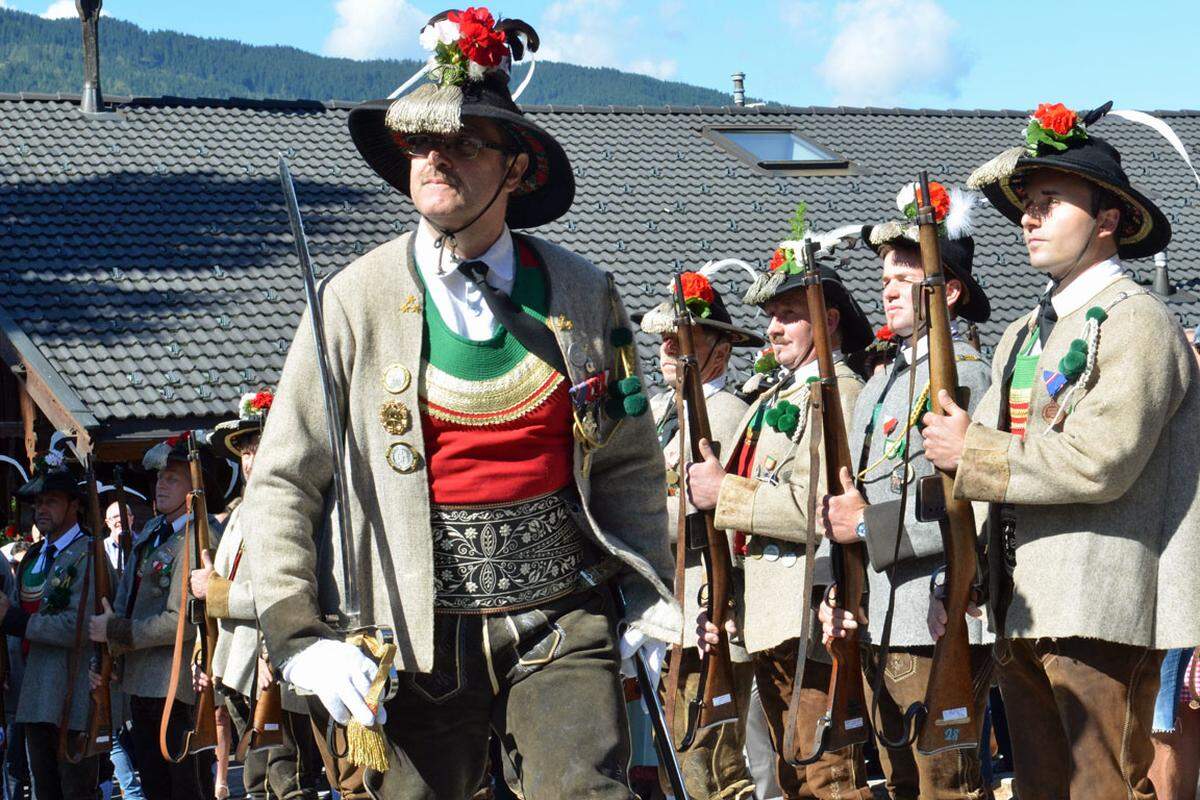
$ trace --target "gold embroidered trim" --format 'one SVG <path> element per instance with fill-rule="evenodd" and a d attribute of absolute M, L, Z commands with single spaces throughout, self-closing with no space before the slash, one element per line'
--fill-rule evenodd
<path fill-rule="evenodd" d="M 420 399 L 420 409 L 436 419 L 462 425 L 479 427 L 515 421 L 542 405 L 565 378 L 530 352 L 510 371 L 497 378 L 477 381 L 459 378 L 438 369 L 431 364 L 426 364 L 425 392 Z"/>

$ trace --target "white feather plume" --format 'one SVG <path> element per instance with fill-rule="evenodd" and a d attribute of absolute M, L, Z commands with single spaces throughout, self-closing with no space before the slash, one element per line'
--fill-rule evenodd
<path fill-rule="evenodd" d="M 944 223 L 947 238 L 953 240 L 972 235 L 974 210 L 981 204 L 982 197 L 979 193 L 965 190 L 955 186 L 948 189 L 949 201 L 949 208 Z"/>
<path fill-rule="evenodd" d="M 758 277 L 758 273 L 749 264 L 742 260 L 735 258 L 727 258 L 715 261 L 711 261 L 704 265 L 699 271 L 699 273 L 709 278 L 725 267 L 729 266 L 742 268 L 753 282 Z"/>

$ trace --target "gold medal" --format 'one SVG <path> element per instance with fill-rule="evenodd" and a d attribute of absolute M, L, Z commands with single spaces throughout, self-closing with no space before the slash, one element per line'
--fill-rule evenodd
<path fill-rule="evenodd" d="M 389 401 L 380 407 L 380 418 L 384 428 L 390 434 L 399 436 L 405 434 L 411 429 L 412 419 L 410 410 L 404 403 L 397 401 Z"/>
<path fill-rule="evenodd" d="M 1049 424 L 1053 424 L 1060 411 L 1060 405 L 1055 402 L 1050 402 L 1043 407 L 1042 416 L 1044 421 Z"/>

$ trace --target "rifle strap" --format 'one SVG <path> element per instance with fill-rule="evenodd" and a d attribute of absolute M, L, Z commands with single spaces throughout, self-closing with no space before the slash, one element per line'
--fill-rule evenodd
<path fill-rule="evenodd" d="M 678 479 L 678 517 L 676 523 L 676 540 L 674 584 L 674 595 L 682 610 L 685 606 L 685 586 L 687 539 L 687 484 L 686 473 L 689 431 L 686 421 L 682 388 L 675 392 L 674 404 L 679 446 L 679 457 L 677 461 Z M 684 647 L 681 641 L 672 648 L 667 679 L 667 693 L 664 710 L 665 726 L 674 747 L 676 705 L 681 681 Z"/>
<path fill-rule="evenodd" d="M 58 737 L 58 757 L 66 762 L 74 764 L 82 760 L 82 753 L 75 754 L 70 746 L 69 724 L 76 678 L 84 650 L 84 625 L 88 603 L 94 556 L 94 547 L 89 546 L 85 566 L 82 590 L 76 616 L 74 648 L 68 660 L 67 685 L 63 707 L 60 715 Z"/>
<path fill-rule="evenodd" d="M 893 740 L 887 737 L 878 721 L 878 709 L 889 652 L 897 586 L 895 580 L 901 541 L 904 532 L 909 490 L 908 473 L 910 454 L 911 426 L 907 426 L 904 432 L 904 442 L 901 467 L 903 476 L 894 550 L 888 570 L 889 594 L 882 632 L 873 666 L 874 670 L 870 715 L 873 732 L 881 744 L 890 749 L 906 749 L 914 741 L 917 731 L 910 723 L 923 710 L 923 703 L 913 703 L 904 713 L 901 739 Z M 917 322 L 914 327 L 910 342 L 913 363 L 908 365 L 909 375 L 906 406 L 906 419 L 912 419 L 917 367 L 917 345 L 923 329 L 927 335 L 927 326 Z M 913 288 L 913 307 L 922 309 L 921 319 L 928 319 L 927 305 L 929 294 L 923 290 L 923 284 L 915 284 Z M 864 446 L 864 456 L 869 448 L 869 441 L 873 431 L 869 431 Z"/>
<path fill-rule="evenodd" d="M 798 644 L 792 690 L 786 717 L 781 757 L 790 767 L 814 762 L 823 753 L 824 745 L 820 742 L 815 743 L 816 748 L 813 754 L 802 760 L 795 760 L 797 729 L 800 723 L 800 701 L 811 633 L 815 559 L 817 546 L 817 520 L 823 427 L 824 387 L 820 381 L 813 381 L 809 387 L 810 430 L 808 488 L 806 511 L 807 523 L 805 546 L 804 585 L 801 596 L 802 612 L 801 632 Z M 793 500 L 798 505 L 793 481 L 788 480 Z"/>
<path fill-rule="evenodd" d="M 187 734 L 181 753 L 172 755 L 168 741 L 168 732 L 170 715 L 177 698 L 184 656 L 184 640 L 187 626 L 189 622 L 188 607 L 189 581 L 191 569 L 191 537 L 196 535 L 194 515 L 192 505 L 192 494 L 187 499 L 186 519 L 181 568 L 183 572 L 180 595 L 177 626 L 174 645 L 169 683 L 160 724 L 159 740 L 160 752 L 166 760 L 172 763 L 179 763 L 187 756 L 190 744 L 191 732 Z"/>

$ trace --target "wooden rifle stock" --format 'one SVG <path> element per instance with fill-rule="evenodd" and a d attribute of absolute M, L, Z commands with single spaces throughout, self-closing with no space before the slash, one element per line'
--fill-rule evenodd
<path fill-rule="evenodd" d="M 246 755 L 251 751 L 283 745 L 282 718 L 283 714 L 280 684 L 273 678 L 269 685 L 261 691 L 254 705 L 252 724 L 240 741 L 236 755 L 237 760 L 244 762 Z"/>
<path fill-rule="evenodd" d="M 89 709 L 86 731 L 70 731 L 65 723 L 60 726 L 60 756 L 69 763 L 76 764 L 85 758 L 106 753 L 111 750 L 112 727 L 110 687 L 112 671 L 112 660 L 107 644 L 102 642 L 93 644 L 91 667 L 100 677 L 99 686 L 90 690 Z M 105 601 L 112 602 L 112 590 L 107 555 L 104 544 L 104 519 L 101 511 L 95 473 L 90 468 L 87 475 L 88 491 L 88 509 L 92 536 L 90 561 L 94 613 L 98 615 L 105 613 Z M 74 686 L 74 677 L 72 674 L 62 720 L 68 721 Z M 81 602 L 88 602 L 85 596 Z"/>
<path fill-rule="evenodd" d="M 188 433 L 189 460 L 192 488 L 187 500 L 189 517 L 181 567 L 184 572 L 181 586 L 178 624 L 172 666 L 172 674 L 160 724 L 160 749 L 165 759 L 177 764 L 190 754 L 215 747 L 217 738 L 215 714 L 215 698 L 212 674 L 212 660 L 217 634 L 216 621 L 207 616 L 204 601 L 190 597 L 190 571 L 202 564 L 201 552 L 211 553 L 207 505 L 201 464 L 194 433 Z M 199 668 L 208 678 L 207 686 L 197 692 L 190 729 L 184 735 L 183 748 L 173 754 L 169 741 L 169 719 L 175 701 L 182 664 L 190 657 L 185 651 L 184 632 L 188 624 L 196 625 L 198 642 L 195 660 Z M 191 671 L 187 670 L 187 678 L 191 679 Z"/>
<path fill-rule="evenodd" d="M 975 749 L 978 745 L 980 720 L 973 718 L 973 686 L 966 612 L 977 570 L 975 520 L 970 502 L 954 498 L 954 476 L 939 470 L 945 513 L 940 522 L 946 565 L 944 601 L 947 615 L 946 631 L 936 644 L 925 698 L 926 716 L 917 740 L 917 748 L 921 753 L 932 754 L 952 749 Z M 940 254 L 937 226 L 930 198 L 928 175 L 924 170 L 920 175 L 921 194 L 917 216 L 921 257 L 925 277 L 930 380 L 929 391 L 932 413 L 943 414 L 938 392 L 943 390 L 966 405 L 958 393 L 959 387 L 946 296 L 946 284 Z"/>
<path fill-rule="evenodd" d="M 692 539 L 692 524 L 703 534 L 702 556 L 706 573 L 705 609 L 709 619 L 719 631 L 719 643 L 710 651 L 701 653 L 700 675 L 696 695 L 689 703 L 686 732 L 677 749 L 683 751 L 689 748 L 699 730 L 721 724 L 736 722 L 738 716 L 728 638 L 725 626 L 731 604 L 732 562 L 726 533 L 715 528 L 713 510 L 697 512 L 699 522 L 687 525 L 686 539 Z M 686 402 L 687 426 L 691 460 L 698 463 L 703 461 L 699 445 L 701 439 L 712 441 L 703 386 L 695 353 L 695 333 L 697 326 L 684 301 L 681 273 L 676 273 L 674 279 L 677 333 L 680 345 L 680 389 Z M 686 491 L 686 474 L 681 474 L 681 491 Z M 692 541 L 679 541 L 679 547 L 692 547 Z"/>
<path fill-rule="evenodd" d="M 820 379 L 811 384 L 811 392 L 820 392 L 820 402 L 827 492 L 832 495 L 842 493 L 840 474 L 842 468 L 853 470 L 828 328 L 825 298 L 813 243 L 806 239 L 802 256 L 807 275 L 806 296 Z M 835 639 L 827 646 L 833 661 L 826 716 L 819 723 L 816 735 L 817 754 L 867 742 L 869 736 L 867 722 L 859 640 L 856 631 L 848 631 L 844 638 Z M 862 604 L 866 574 L 865 547 L 860 543 L 845 545 L 831 542 L 834 576 L 838 589 L 838 605 L 854 612 L 861 628 L 867 624 Z M 806 614 L 810 598 L 803 598 Z M 800 642 L 800 648 L 808 647 L 806 642 Z M 814 474 L 809 480 L 819 480 Z"/>

